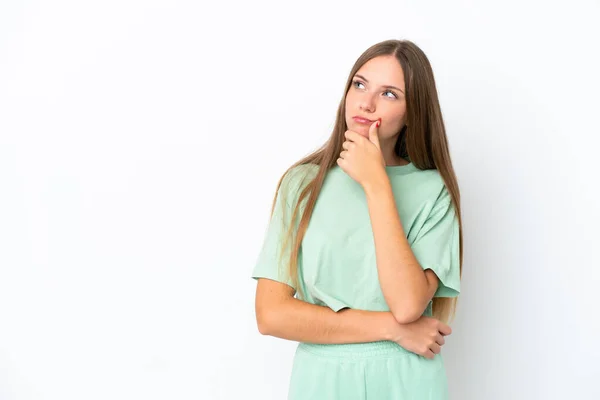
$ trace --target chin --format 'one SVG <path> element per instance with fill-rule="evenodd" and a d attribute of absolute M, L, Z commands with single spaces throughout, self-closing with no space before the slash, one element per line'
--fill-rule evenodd
<path fill-rule="evenodd" d="M 364 126 L 358 126 L 360 127 L 355 130 L 353 130 L 363 136 L 368 138 L 369 136 L 369 128 L 365 129 Z"/>

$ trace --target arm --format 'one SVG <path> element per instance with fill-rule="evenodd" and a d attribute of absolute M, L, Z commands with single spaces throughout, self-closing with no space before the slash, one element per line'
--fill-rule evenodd
<path fill-rule="evenodd" d="M 390 312 L 375 312 L 349 309 L 345 309 L 335 312 L 329 308 L 307 303 L 294 298 L 294 288 L 274 280 L 258 278 L 256 297 L 256 314 L 259 331 L 263 334 L 290 340 L 310 343 L 331 344 L 356 343 L 389 340 L 397 343 L 409 351 L 432 360 L 446 342 L 444 337 L 452 333 L 452 329 L 446 324 L 434 318 L 421 316 L 417 321 L 407 324 L 399 324 Z"/>
<path fill-rule="evenodd" d="M 311 304 L 294 298 L 294 289 L 286 284 L 263 278 L 258 280 L 255 305 L 258 329 L 264 335 L 268 335 L 295 341 L 326 344 L 357 343 L 384 340 L 395 340 L 401 328 L 390 312 L 380 312 L 349 309 L 342 309 L 337 313 L 328 307 Z"/>
<path fill-rule="evenodd" d="M 407 240 L 400 221 L 388 175 L 382 174 L 379 179 L 374 179 L 364 186 L 374 237 L 376 253 L 376 259 L 380 285 L 387 303 L 396 320 L 400 323 L 409 323 L 418 319 L 422 314 L 438 288 L 438 278 L 434 272 L 428 269 L 424 271 L 414 255 Z"/>

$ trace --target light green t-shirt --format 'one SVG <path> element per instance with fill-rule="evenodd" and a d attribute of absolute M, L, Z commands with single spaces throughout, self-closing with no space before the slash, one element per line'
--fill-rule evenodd
<path fill-rule="evenodd" d="M 373 234 L 365 193 L 362 187 L 336 165 L 327 174 L 301 245 L 298 260 L 299 281 L 305 294 L 304 300 L 314 304 L 327 306 L 336 312 L 345 307 L 374 311 L 390 311 L 379 285 Z M 419 170 L 413 163 L 402 166 L 389 166 L 385 168 L 389 177 L 401 222 L 413 252 L 423 269 L 432 269 L 441 281 L 434 297 L 456 297 L 460 290 L 459 265 L 459 227 L 451 199 L 438 170 Z M 267 278 L 288 284 L 296 289 L 287 275 L 287 258 L 289 247 L 285 251 L 281 262 L 283 234 L 291 222 L 292 211 L 302 187 L 317 174 L 319 166 L 312 164 L 307 164 L 292 168 L 284 178 L 278 193 L 274 212 L 267 229 L 262 247 L 252 274 L 253 279 Z M 431 316 L 431 301 L 423 314 Z M 280 195 L 285 191 L 287 195 L 284 208 Z M 298 225 L 299 217 L 294 226 Z"/>

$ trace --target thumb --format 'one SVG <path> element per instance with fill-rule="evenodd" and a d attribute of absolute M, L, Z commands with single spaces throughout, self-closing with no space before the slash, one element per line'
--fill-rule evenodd
<path fill-rule="evenodd" d="M 375 144 L 376 147 L 380 150 L 381 150 L 380 145 L 378 133 L 379 127 L 381 122 L 381 118 L 378 119 L 378 120 L 373 123 L 370 127 L 369 132 L 369 138 L 371 142 Z"/>

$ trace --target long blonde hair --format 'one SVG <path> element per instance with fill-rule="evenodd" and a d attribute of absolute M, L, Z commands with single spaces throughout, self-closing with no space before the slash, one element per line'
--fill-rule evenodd
<path fill-rule="evenodd" d="M 281 254 L 289 254 L 287 273 L 297 290 L 300 299 L 304 297 L 301 287 L 298 283 L 298 253 L 318 196 L 327 173 L 335 165 L 345 139 L 344 134 L 347 129 L 345 118 L 345 106 L 346 96 L 355 74 L 367 62 L 375 57 L 393 55 L 401 65 L 404 74 L 406 98 L 406 124 L 400 132 L 395 148 L 396 154 L 403 158 L 408 158 L 419 170 L 434 169 L 438 170 L 451 196 L 459 226 L 460 258 L 460 277 L 462 277 L 463 249 L 462 238 L 462 225 L 459 188 L 449 153 L 448 143 L 431 65 L 422 50 L 412 42 L 407 40 L 386 40 L 370 47 L 358 58 L 351 70 L 338 109 L 334 128 L 329 138 L 319 149 L 290 166 L 279 180 L 277 187 L 278 191 L 286 174 L 295 167 L 307 164 L 314 164 L 319 167 L 316 175 L 300 191 L 292 213 L 292 220 L 300 223 L 289 225 L 282 245 L 284 249 L 291 244 L 290 253 L 282 251 Z M 457 298 L 448 298 L 434 297 L 433 302 L 433 317 L 446 322 L 455 315 Z M 271 211 L 272 216 L 276 204 L 277 195 L 276 191 Z M 303 202 L 304 211 L 299 213 Z"/>

